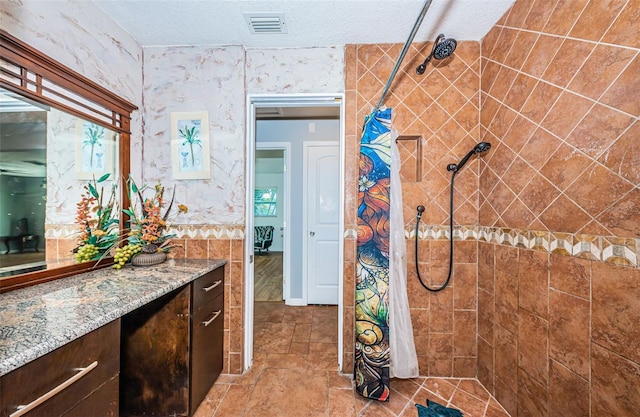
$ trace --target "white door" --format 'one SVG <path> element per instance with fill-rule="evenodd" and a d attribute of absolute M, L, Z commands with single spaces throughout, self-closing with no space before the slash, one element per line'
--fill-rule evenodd
<path fill-rule="evenodd" d="M 339 144 L 332 142 L 305 142 L 305 154 L 306 199 L 306 254 L 307 304 L 338 304 L 339 288 L 339 242 L 340 234 L 339 230 L 340 210 L 340 163 Z"/>

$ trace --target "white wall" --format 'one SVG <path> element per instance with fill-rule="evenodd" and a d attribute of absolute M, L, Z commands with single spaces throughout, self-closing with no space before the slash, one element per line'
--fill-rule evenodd
<path fill-rule="evenodd" d="M 302 280 L 304 276 L 302 265 L 303 255 L 302 251 L 303 243 L 303 201 L 305 194 L 303 179 L 303 142 L 308 141 L 340 141 L 340 120 L 290 120 L 286 121 L 274 120 L 259 120 L 256 124 L 256 142 L 260 143 L 277 142 L 291 142 L 291 166 L 289 167 L 291 176 L 291 222 L 289 229 L 291 236 L 290 261 L 291 259 L 291 298 L 303 298 L 302 289 Z M 309 133 L 309 122 L 315 123 L 315 133 Z"/>

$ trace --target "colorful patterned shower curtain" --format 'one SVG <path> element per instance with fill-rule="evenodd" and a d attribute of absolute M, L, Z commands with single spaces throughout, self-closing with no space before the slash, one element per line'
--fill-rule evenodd
<path fill-rule="evenodd" d="M 355 311 L 356 331 L 354 375 L 358 392 L 364 397 L 388 402 L 389 392 L 390 362 L 388 314 L 389 310 L 389 282 L 390 184 L 391 146 L 392 139 L 391 124 L 391 109 L 377 110 L 366 118 L 360 146 L 358 207 L 357 267 L 356 278 L 356 307 Z"/>

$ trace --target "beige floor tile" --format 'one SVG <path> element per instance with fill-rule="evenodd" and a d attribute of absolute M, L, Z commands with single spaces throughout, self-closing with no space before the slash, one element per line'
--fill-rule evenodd
<path fill-rule="evenodd" d="M 316 371 L 308 370 L 276 369 L 268 369 L 264 370 L 247 405 L 246 416 L 265 416 L 311 417 L 320 416 L 325 417 L 328 406 L 328 382 L 325 374 L 318 375 Z"/>
<path fill-rule="evenodd" d="M 356 416 L 356 408 L 354 396 L 351 390 L 336 388 L 329 388 L 329 408 L 328 413 L 329 417 L 349 417 Z"/>
<path fill-rule="evenodd" d="M 244 415 L 244 412 L 247 405 L 247 400 L 254 389 L 255 385 L 231 385 L 225 396 L 219 406 L 214 415 L 215 417 L 240 416 Z"/>
<path fill-rule="evenodd" d="M 322 335 L 334 336 L 337 320 L 337 306 L 322 306 L 296 307 L 270 302 L 256 304 L 255 312 L 261 315 L 254 328 L 254 355 L 253 366 L 243 375 L 221 375 L 218 379 L 193 417 L 417 417 L 416 402 L 426 406 L 427 398 L 444 405 L 462 410 L 465 417 L 510 417 L 477 380 L 469 378 L 454 378 L 420 377 L 409 379 L 392 379 L 390 400 L 386 402 L 365 399 L 355 391 L 350 373 L 342 374 L 337 371 L 337 338 L 331 339 Z"/>

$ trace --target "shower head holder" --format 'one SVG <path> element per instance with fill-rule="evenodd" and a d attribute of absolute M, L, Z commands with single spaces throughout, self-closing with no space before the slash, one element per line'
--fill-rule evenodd
<path fill-rule="evenodd" d="M 480 154 L 486 152 L 491 148 L 491 144 L 488 142 L 480 142 L 475 145 L 473 149 L 466 154 L 458 164 L 454 164 L 452 163 L 447 165 L 446 169 L 454 174 L 458 171 L 462 169 L 462 168 L 474 154 Z"/>
<path fill-rule="evenodd" d="M 427 64 L 434 58 L 437 60 L 441 60 L 446 58 L 452 55 L 455 50 L 457 46 L 457 41 L 451 37 L 446 39 L 444 34 L 439 34 L 435 41 L 431 52 L 427 57 L 422 64 L 419 65 L 416 69 L 417 74 L 421 75 L 425 72 Z"/>

